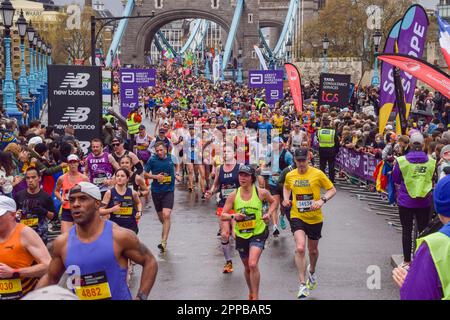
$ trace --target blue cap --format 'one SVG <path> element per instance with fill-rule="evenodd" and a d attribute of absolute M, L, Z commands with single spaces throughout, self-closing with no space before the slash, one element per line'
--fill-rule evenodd
<path fill-rule="evenodd" d="M 435 188 L 433 196 L 434 200 L 435 209 L 438 214 L 448 217 L 450 217 L 450 175 L 447 175 L 439 181 Z"/>

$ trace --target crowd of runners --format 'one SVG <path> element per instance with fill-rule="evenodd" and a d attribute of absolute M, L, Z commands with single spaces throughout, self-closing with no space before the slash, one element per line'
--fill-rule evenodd
<path fill-rule="evenodd" d="M 159 67 L 157 86 L 140 89 L 140 105 L 129 114 L 139 126 L 135 132 L 121 125 L 121 120 L 111 115 L 104 115 L 102 137 L 91 140 L 89 152 L 83 152 L 74 129 L 68 125 L 63 135 L 57 135 L 52 127 L 46 127 L 36 120 L 27 125 L 19 125 L 12 119 L 2 118 L 0 165 L 0 251 L 0 299 L 17 299 L 36 289 L 58 283 L 65 272 L 76 265 L 81 271 L 79 282 L 71 289 L 81 299 L 132 299 L 128 284 L 135 263 L 143 266 L 137 299 L 147 299 L 156 277 L 158 267 L 153 254 L 138 238 L 139 221 L 144 210 L 155 210 L 162 227 L 161 242 L 149 245 L 158 249 L 160 255 L 170 251 L 170 226 L 177 185 L 183 184 L 203 202 L 216 200 L 219 235 L 224 258 L 223 273 L 233 273 L 232 248 L 233 242 L 245 269 L 245 279 L 248 286 L 250 300 L 258 299 L 260 278 L 258 264 L 268 236 L 278 237 L 289 222 L 295 244 L 295 261 L 298 271 L 298 298 L 306 298 L 318 286 L 317 268 L 319 240 L 322 236 L 323 210 L 336 193 L 334 159 L 340 147 L 370 154 L 394 165 L 393 158 L 406 155 L 411 145 L 415 151 L 424 150 L 435 160 L 427 168 L 434 173 L 437 167 L 439 176 L 426 175 L 423 184 L 428 192 L 418 192 L 417 197 L 428 197 L 432 184 L 444 176 L 450 164 L 450 139 L 446 119 L 446 103 L 429 122 L 424 117 L 412 117 L 408 125 L 409 135 L 397 137 L 390 123 L 380 135 L 377 125 L 377 95 L 372 88 L 358 88 L 346 108 L 333 108 L 317 103 L 317 84 L 311 83 L 304 87 L 305 103 L 303 112 L 298 115 L 289 91 L 273 106 L 265 102 L 263 89 L 253 89 L 230 82 L 212 83 L 203 77 L 196 78 L 184 73 L 182 69 Z M 429 208 L 429 219 L 420 225 L 423 230 L 431 216 L 431 199 L 423 207 Z M 60 231 L 61 235 L 51 242 L 48 236 Z M 118 103 L 117 83 L 112 90 Z M 144 125 L 142 119 L 149 119 L 153 126 Z M 404 267 L 412 261 L 406 254 Z"/>

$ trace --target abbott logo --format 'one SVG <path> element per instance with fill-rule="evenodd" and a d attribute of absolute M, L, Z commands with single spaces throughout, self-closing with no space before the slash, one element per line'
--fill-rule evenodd
<path fill-rule="evenodd" d="M 83 107 L 79 107 L 75 109 L 74 107 L 69 107 L 61 119 L 61 123 L 65 123 L 69 121 L 72 122 L 76 122 L 80 123 L 81 122 L 85 122 L 88 118 L 88 116 L 91 110 L 88 108 Z"/>
<path fill-rule="evenodd" d="M 90 74 L 86 73 L 77 73 L 76 75 L 73 73 L 67 73 L 67 74 L 62 83 L 60 87 L 61 88 L 68 88 L 79 89 L 84 88 L 88 85 L 88 81 L 90 78 Z"/>
<path fill-rule="evenodd" d="M 121 75 L 121 82 L 124 83 L 135 83 L 135 74 L 131 72 L 123 72 Z"/>
<path fill-rule="evenodd" d="M 253 84 L 257 84 L 255 85 L 262 84 L 263 84 L 263 74 L 252 74 L 250 78 L 250 83 Z"/>

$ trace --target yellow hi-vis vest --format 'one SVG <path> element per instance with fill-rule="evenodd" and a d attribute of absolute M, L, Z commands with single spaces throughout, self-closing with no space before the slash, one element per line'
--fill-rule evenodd
<path fill-rule="evenodd" d="M 450 274 L 448 270 L 450 266 L 450 238 L 445 234 L 441 232 L 435 232 L 423 238 L 417 239 L 417 250 L 423 242 L 427 243 L 431 256 L 436 268 L 442 287 L 443 295 L 442 300 L 450 300 Z"/>
<path fill-rule="evenodd" d="M 331 129 L 320 129 L 318 132 L 319 147 L 326 148 L 331 148 L 335 146 L 334 137 L 335 139 L 335 130 Z"/>
<path fill-rule="evenodd" d="M 128 133 L 131 135 L 137 134 L 139 131 L 139 129 L 140 123 L 134 121 L 134 115 L 132 115 L 129 120 L 127 117 L 126 121 Z"/>
<path fill-rule="evenodd" d="M 432 179 L 435 169 L 436 161 L 430 157 L 426 163 L 411 163 L 407 160 L 405 156 L 397 157 L 397 161 L 408 193 L 411 198 L 422 198 L 428 195 L 428 194 L 432 189 Z"/>

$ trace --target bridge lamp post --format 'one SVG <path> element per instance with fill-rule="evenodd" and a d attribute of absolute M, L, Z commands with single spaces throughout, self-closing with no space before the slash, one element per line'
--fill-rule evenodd
<path fill-rule="evenodd" d="M 42 89 L 42 85 L 43 86 L 45 81 L 44 81 L 43 77 L 42 68 L 42 58 L 41 54 L 42 44 L 43 43 L 41 38 L 38 35 L 37 42 L 37 62 L 38 70 L 37 68 L 38 76 L 38 84 L 39 88 L 37 89 Z"/>
<path fill-rule="evenodd" d="M 324 64 L 323 69 L 323 73 L 327 73 L 328 71 L 327 58 L 327 54 L 329 46 L 329 40 L 327 36 L 327 34 L 325 34 L 323 39 L 322 42 L 323 48 Z"/>
<path fill-rule="evenodd" d="M 286 59 L 287 57 L 287 62 L 290 63 L 291 61 L 290 57 L 291 59 L 292 47 L 292 42 L 290 38 L 289 38 L 286 44 L 286 50 L 287 54 Z"/>
<path fill-rule="evenodd" d="M 381 40 L 382 35 L 379 29 L 376 29 L 374 35 L 373 33 L 374 49 L 375 49 L 374 56 L 374 71 L 372 79 L 371 84 L 374 87 L 379 86 L 380 82 L 380 80 L 378 70 L 378 60 L 377 62 L 378 51 Z"/>
<path fill-rule="evenodd" d="M 0 6 L 0 12 L 2 16 L 5 30 L 4 31 L 4 44 L 6 59 L 5 74 L 5 78 L 3 86 L 3 93 L 4 97 L 3 101 L 3 105 L 5 108 L 7 113 L 12 115 L 18 113 L 18 110 L 16 104 L 16 90 L 15 83 L 13 79 L 11 64 L 11 44 L 10 29 L 13 23 L 13 19 L 15 10 L 10 1 L 8 0 L 4 0 Z"/>
<path fill-rule="evenodd" d="M 200 52 L 199 48 L 196 48 L 195 51 L 195 60 L 194 71 L 195 77 L 198 77 L 198 63 Z"/>
<path fill-rule="evenodd" d="M 28 79 L 29 86 L 29 90 L 34 96 L 37 92 L 36 91 L 36 83 L 35 70 L 34 55 L 34 51 L 33 44 L 36 32 L 35 31 L 32 25 L 31 20 L 27 28 L 27 33 L 29 48 L 29 59 L 30 65 Z"/>
<path fill-rule="evenodd" d="M 220 74 L 220 81 L 225 81 L 224 73 L 225 69 L 222 69 L 223 61 L 222 61 L 224 57 L 224 48 L 221 40 L 219 43 L 220 51 L 220 53 L 219 53 L 221 57 L 220 62 L 220 66 L 219 70 Z"/>
<path fill-rule="evenodd" d="M 19 90 L 21 97 L 28 97 L 29 93 L 29 85 L 26 72 L 25 63 L 25 45 L 24 43 L 28 25 L 25 19 L 23 13 L 22 9 L 20 15 L 16 23 L 18 28 L 20 39 L 21 62 L 21 70 L 20 75 L 18 80 L 19 84 Z"/>
<path fill-rule="evenodd" d="M 48 44 L 47 51 L 48 55 L 47 56 L 48 64 L 51 65 L 52 63 L 52 45 L 50 44 Z"/>
<path fill-rule="evenodd" d="M 241 85 L 243 82 L 242 61 L 243 61 L 242 54 L 243 52 L 242 47 L 239 47 L 238 52 L 238 70 L 236 83 L 239 85 Z"/>

